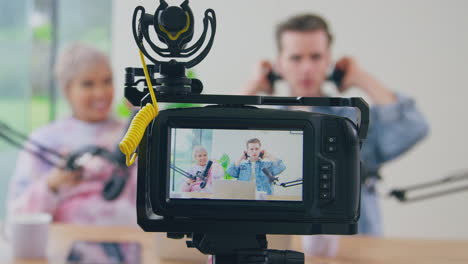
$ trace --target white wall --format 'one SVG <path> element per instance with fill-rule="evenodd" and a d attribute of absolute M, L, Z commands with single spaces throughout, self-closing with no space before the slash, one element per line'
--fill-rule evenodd
<path fill-rule="evenodd" d="M 215 9 L 218 20 L 218 30 L 213 49 L 206 59 L 196 68 L 196 72 L 203 81 L 207 93 L 234 94 L 246 80 L 254 63 L 261 58 L 275 58 L 273 27 L 280 21 L 293 14 L 300 12 L 318 12 L 328 19 L 335 34 L 334 57 L 338 58 L 344 54 L 355 56 L 363 67 L 373 73 L 393 90 L 403 92 L 415 97 L 421 110 L 431 123 L 431 134 L 427 139 L 403 157 L 387 165 L 383 170 L 385 180 L 381 186 L 385 234 L 394 237 L 417 237 L 447 239 L 468 239 L 468 212 L 467 208 L 468 192 L 412 204 L 404 205 L 384 197 L 385 191 L 392 187 L 400 187 L 442 177 L 450 173 L 468 169 L 467 159 L 468 155 L 467 141 L 468 119 L 465 114 L 465 101 L 468 96 L 467 78 L 468 46 L 468 1 L 426 1 L 420 0 L 406 1 L 402 0 L 382 1 L 369 0 L 355 1 L 266 0 L 244 1 L 197 0 L 191 2 L 195 17 L 200 22 L 204 9 L 209 7 Z M 159 1 L 152 0 L 138 1 L 116 0 L 114 10 L 115 18 L 113 57 L 117 83 L 123 83 L 123 67 L 128 66 L 139 66 L 137 50 L 131 35 L 131 15 L 135 6 L 142 3 L 153 13 Z M 357 90 L 349 95 L 361 95 Z M 182 1 L 168 1 L 173 4 L 178 4 Z"/>

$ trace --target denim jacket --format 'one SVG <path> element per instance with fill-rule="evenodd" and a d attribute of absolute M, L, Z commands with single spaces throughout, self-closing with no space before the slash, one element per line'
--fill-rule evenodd
<path fill-rule="evenodd" d="M 370 118 L 368 135 L 362 146 L 360 153 L 361 159 L 366 166 L 368 171 L 375 172 L 384 164 L 400 156 L 410 149 L 417 143 L 427 136 L 429 132 L 429 126 L 423 115 L 419 112 L 413 99 L 396 92 L 397 102 L 386 105 L 375 105 L 370 108 Z M 359 233 L 369 235 L 381 235 L 382 231 L 380 211 L 376 193 L 372 191 L 376 181 L 372 180 L 367 184 L 365 184 L 361 190 L 361 214 L 359 222 Z M 321 113 L 347 117 L 356 122 L 356 110 L 352 108 L 318 107 L 314 107 L 312 111 Z"/>
<path fill-rule="evenodd" d="M 413 147 L 418 142 L 427 136 L 429 130 L 429 126 L 425 118 L 418 110 L 413 99 L 396 92 L 397 102 L 386 105 L 377 105 L 370 107 L 370 118 L 368 134 L 361 149 L 361 160 L 365 163 L 366 167 L 369 171 L 376 171 L 385 163 L 398 157 Z M 316 112 L 346 117 L 356 122 L 356 110 L 353 108 L 344 107 L 339 108 L 331 107 L 314 107 L 313 112 Z"/>
<path fill-rule="evenodd" d="M 269 195 L 273 194 L 273 189 L 271 184 L 267 176 L 263 173 L 262 169 L 267 168 L 272 174 L 274 176 L 278 175 L 287 168 L 281 160 L 274 161 L 274 162 L 266 160 L 258 160 L 255 165 L 255 179 L 256 183 L 257 191 L 265 191 Z M 230 166 L 227 171 L 228 174 L 235 178 L 241 181 L 250 181 L 251 179 L 252 163 L 249 161 L 242 161 L 237 167 L 234 162 Z"/>

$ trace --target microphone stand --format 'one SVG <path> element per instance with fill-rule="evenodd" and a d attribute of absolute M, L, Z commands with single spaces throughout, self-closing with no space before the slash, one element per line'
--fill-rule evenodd
<path fill-rule="evenodd" d="M 391 190 L 388 195 L 391 197 L 395 197 L 398 201 L 407 203 L 408 202 L 415 202 L 438 197 L 442 196 L 456 193 L 468 190 L 468 183 L 465 185 L 449 188 L 443 190 L 428 192 L 427 193 L 414 196 L 408 198 L 407 195 L 410 192 L 429 189 L 430 188 L 442 186 L 451 183 L 459 182 L 468 180 L 468 171 L 466 171 L 461 173 L 454 175 L 449 176 L 441 179 L 419 184 L 414 185 L 404 188 L 399 188 Z"/>

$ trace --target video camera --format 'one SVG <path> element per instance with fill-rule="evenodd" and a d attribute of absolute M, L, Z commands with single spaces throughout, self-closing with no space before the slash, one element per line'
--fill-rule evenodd
<path fill-rule="evenodd" d="M 212 46 L 216 29 L 216 18 L 213 10 L 207 9 L 203 20 L 204 28 L 199 40 L 187 47 L 193 36 L 194 17 L 186 0 L 179 6 L 170 6 L 162 0 L 154 14 L 147 14 L 141 5 L 135 9 L 133 19 L 133 34 L 140 51 L 154 64 L 148 66 L 145 82 L 145 68 L 126 68 L 125 97 L 136 106 L 144 106 L 152 100 L 149 92 L 155 91 L 159 102 L 188 103 L 203 104 L 207 106 L 162 110 L 149 124 L 138 147 L 138 177 L 137 208 L 138 224 L 147 232 L 167 232 L 169 237 L 180 238 L 186 235 L 193 240 L 187 245 L 196 247 L 205 254 L 215 254 L 219 263 L 228 263 L 232 256 L 249 255 L 253 251 L 272 260 L 276 253 L 267 250 L 265 234 L 293 234 L 302 235 L 325 234 L 356 234 L 360 203 L 360 147 L 367 134 L 369 118 L 368 105 L 360 98 L 321 98 L 253 96 L 201 95 L 203 85 L 199 80 L 187 78 L 185 72 L 205 58 Z M 259 108 L 256 106 L 305 106 L 350 107 L 357 109 L 357 123 L 343 117 L 309 112 Z M 198 177 L 188 171 L 193 166 L 207 174 L 201 179 L 205 186 L 194 191 L 180 191 L 184 176 L 196 181 Z M 267 149 L 265 157 L 242 154 L 251 147 Z M 200 144 L 210 157 L 197 158 L 192 151 Z M 144 40 L 159 57 L 172 59 L 165 61 L 156 60 L 146 49 Z M 151 39 L 150 30 L 155 32 L 158 38 L 167 48 L 160 48 Z M 211 35 L 206 45 L 195 58 L 189 59 L 201 49 L 207 36 L 209 26 Z M 291 252 L 283 252 L 279 258 L 295 259 Z M 143 90 L 136 88 L 141 82 L 145 86 Z M 257 139 L 256 143 L 246 143 L 253 138 Z M 206 170 L 207 160 L 211 161 L 210 168 Z M 188 61 L 177 61 L 173 58 L 182 58 Z"/>

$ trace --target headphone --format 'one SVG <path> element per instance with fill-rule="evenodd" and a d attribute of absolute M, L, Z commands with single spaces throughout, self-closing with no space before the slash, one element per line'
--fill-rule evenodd
<path fill-rule="evenodd" d="M 129 170 L 126 166 L 125 161 L 125 156 L 120 152 L 118 147 L 116 151 L 112 152 L 104 148 L 97 146 L 86 146 L 73 152 L 68 156 L 65 167 L 65 170 L 76 170 L 80 168 L 80 165 L 76 163 L 79 159 L 85 155 L 99 156 L 107 160 L 115 165 L 115 168 L 113 172 L 111 177 L 105 182 L 102 191 L 102 197 L 106 200 L 110 201 L 114 200 L 119 197 L 123 190 L 129 178 Z"/>

